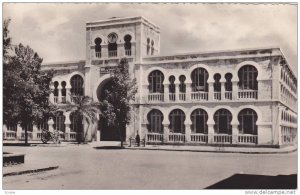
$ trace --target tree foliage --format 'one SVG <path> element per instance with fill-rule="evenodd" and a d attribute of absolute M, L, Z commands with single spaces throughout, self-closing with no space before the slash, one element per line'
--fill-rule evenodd
<path fill-rule="evenodd" d="M 102 107 L 102 113 L 103 117 L 108 121 L 108 126 L 112 126 L 116 127 L 119 131 L 120 138 L 121 142 L 121 145 L 123 145 L 123 135 L 122 131 L 130 121 L 130 107 L 131 109 L 130 103 L 135 100 L 135 95 L 137 92 L 136 79 L 131 79 L 129 73 L 129 67 L 127 59 L 123 58 L 125 59 L 121 59 L 117 67 L 113 71 L 111 77 L 112 87 L 104 91 L 104 98 L 101 103 Z"/>
<path fill-rule="evenodd" d="M 15 123 L 19 123 L 25 130 L 25 141 L 27 144 L 27 132 L 25 127 L 30 123 L 40 123 L 44 117 L 50 114 L 50 105 L 48 104 L 49 94 L 51 93 L 50 86 L 51 80 L 53 76 L 53 71 L 41 71 L 41 66 L 42 60 L 36 52 L 28 46 L 24 46 L 20 43 L 19 45 L 12 47 L 8 27 L 10 20 L 5 20 L 3 26 L 3 42 L 4 46 L 3 57 L 3 114 L 4 124 Z"/>
<path fill-rule="evenodd" d="M 99 114 L 101 114 L 100 108 L 100 104 L 99 102 L 95 102 L 88 96 L 84 96 L 72 95 L 72 102 L 67 102 L 66 104 L 58 106 L 55 112 L 58 111 L 64 111 L 73 113 L 76 115 L 82 116 L 83 119 L 86 123 L 88 125 L 85 131 L 82 130 L 84 129 L 76 129 L 77 131 L 77 139 L 78 143 L 85 142 L 86 140 L 87 133 L 91 124 L 97 123 Z M 76 122 L 82 123 L 82 121 L 78 121 Z M 85 134 L 82 133 L 85 132 Z"/>

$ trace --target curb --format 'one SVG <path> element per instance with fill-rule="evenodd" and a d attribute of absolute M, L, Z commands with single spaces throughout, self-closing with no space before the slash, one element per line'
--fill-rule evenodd
<path fill-rule="evenodd" d="M 60 167 L 58 166 L 52 166 L 54 167 L 50 167 L 44 168 L 36 169 L 21 171 L 12 172 L 3 174 L 3 177 L 10 176 L 21 175 L 30 173 L 34 173 L 39 172 L 48 171 L 52 170 L 57 169 Z"/>
<path fill-rule="evenodd" d="M 250 154 L 284 154 L 291 153 L 297 151 L 297 149 L 294 149 L 286 151 L 274 151 L 266 152 L 268 151 L 263 152 L 259 152 L 243 151 L 235 151 L 217 150 L 198 150 L 180 149 L 172 149 L 154 148 L 128 148 L 128 147 L 125 149 L 134 150 L 153 150 L 170 151 L 188 152 L 198 152 L 215 153 L 233 153 Z"/>

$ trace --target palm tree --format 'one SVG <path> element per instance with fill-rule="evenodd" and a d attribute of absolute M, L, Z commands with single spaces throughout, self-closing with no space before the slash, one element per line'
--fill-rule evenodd
<path fill-rule="evenodd" d="M 91 124 L 93 124 L 97 122 L 97 117 L 98 119 L 99 114 L 101 114 L 100 107 L 100 103 L 98 102 L 94 102 L 91 97 L 87 96 L 71 95 L 72 101 L 58 107 L 57 106 L 58 110 L 63 110 L 67 112 L 75 112 L 73 113 L 78 115 L 76 116 L 82 116 L 82 120 L 86 121 L 87 126 L 86 131 L 80 132 L 80 129 L 77 129 L 77 139 L 78 143 L 81 143 L 81 141 L 85 142 L 88 130 Z M 80 136 L 82 132 L 85 132 L 84 136 Z"/>

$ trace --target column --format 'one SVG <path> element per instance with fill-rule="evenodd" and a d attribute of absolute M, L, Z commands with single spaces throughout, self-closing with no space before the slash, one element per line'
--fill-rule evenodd
<path fill-rule="evenodd" d="M 19 123 L 17 126 L 17 134 L 16 132 L 17 136 L 17 139 L 20 140 L 22 136 L 22 128 Z"/>
<path fill-rule="evenodd" d="M 50 117 L 48 121 L 49 131 L 52 132 L 54 131 L 54 120 Z"/>
<path fill-rule="evenodd" d="M 164 84 L 164 102 L 169 102 L 169 84 Z"/>
<path fill-rule="evenodd" d="M 38 130 L 36 125 L 33 125 L 32 138 L 32 140 L 37 140 L 37 136 Z"/>
<path fill-rule="evenodd" d="M 230 125 L 232 125 L 232 144 L 238 144 L 239 143 L 238 138 L 239 131 L 238 130 L 238 123 L 234 123 Z"/>
<path fill-rule="evenodd" d="M 54 95 L 53 90 L 54 92 L 54 88 L 53 83 L 50 87 L 51 91 L 49 95 L 49 102 L 54 103 Z"/>
<path fill-rule="evenodd" d="M 6 139 L 6 135 L 7 127 L 4 123 L 3 125 L 3 140 Z"/>
<path fill-rule="evenodd" d="M 225 81 L 221 81 L 221 100 L 226 100 L 225 97 Z"/>
<path fill-rule="evenodd" d="M 238 81 L 232 81 L 232 100 L 238 100 Z"/>
<path fill-rule="evenodd" d="M 185 123 L 185 138 L 187 143 L 191 142 L 191 123 L 192 125 L 191 121 L 189 121 Z"/>
<path fill-rule="evenodd" d="M 191 91 L 192 93 L 191 85 L 193 84 L 189 83 L 186 83 L 186 101 L 191 101 Z"/>
<path fill-rule="evenodd" d="M 176 83 L 175 81 L 175 100 L 176 102 L 180 101 L 179 96 L 180 91 L 179 87 L 180 83 Z"/>
<path fill-rule="evenodd" d="M 125 57 L 126 56 L 125 53 L 124 43 L 119 43 L 118 46 L 117 51 L 118 49 L 118 57 Z"/>
<path fill-rule="evenodd" d="M 71 87 L 67 86 L 69 87 L 66 86 L 66 100 L 67 102 L 71 102 Z"/>
<path fill-rule="evenodd" d="M 209 124 L 209 122 L 207 123 L 208 127 L 208 143 L 210 144 L 214 143 L 214 123 L 210 122 Z"/>
<path fill-rule="evenodd" d="M 70 113 L 66 112 L 64 113 L 65 117 L 65 123 L 64 121 L 65 127 L 65 139 L 66 141 L 70 141 L 70 123 L 71 125 L 70 116 L 69 118 Z"/>
<path fill-rule="evenodd" d="M 265 99 L 263 98 L 264 97 L 260 98 L 260 91 L 261 93 L 263 89 L 264 90 L 262 86 L 263 86 L 263 82 L 262 84 L 263 81 L 259 80 L 257 80 L 258 83 L 257 90 L 258 88 L 257 93 L 257 99 Z"/>
<path fill-rule="evenodd" d="M 60 85 L 57 87 L 58 91 L 58 103 L 62 103 L 62 87 Z"/>
<path fill-rule="evenodd" d="M 211 82 L 208 82 L 209 88 L 208 96 L 208 100 L 213 101 L 214 101 L 214 85 L 213 87 L 214 82 L 213 81 L 209 81 Z"/>
<path fill-rule="evenodd" d="M 169 141 L 169 124 L 163 124 L 163 128 L 164 126 L 163 131 L 163 142 L 166 143 Z"/>

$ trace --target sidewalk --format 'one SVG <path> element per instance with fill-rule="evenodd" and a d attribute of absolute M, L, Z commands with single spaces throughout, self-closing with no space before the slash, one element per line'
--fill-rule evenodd
<path fill-rule="evenodd" d="M 209 152 L 230 153 L 235 153 L 256 154 L 270 154 L 285 153 L 289 153 L 297 151 L 297 146 L 289 146 L 281 148 L 277 148 L 257 147 L 241 147 L 243 146 L 238 147 L 234 147 L 226 146 L 222 147 L 218 146 L 208 146 L 192 145 L 194 146 L 188 145 L 146 145 L 145 147 L 141 146 L 137 147 L 138 146 L 133 146 L 129 147 L 129 145 L 124 145 L 125 149 L 136 150 L 154 150 L 173 151 L 177 151 L 198 152 Z M 120 142 L 109 142 L 103 141 L 101 142 L 93 142 L 88 144 L 92 146 L 93 147 L 120 147 Z"/>
<path fill-rule="evenodd" d="M 285 153 L 289 153 L 297 151 L 297 146 L 289 146 L 282 148 L 273 148 L 253 147 L 233 147 L 227 146 L 223 147 L 215 146 L 195 146 L 175 145 L 146 145 L 144 148 L 143 146 L 137 147 L 136 146 L 130 147 L 126 147 L 127 149 L 136 150 L 153 150 L 174 151 L 178 151 L 199 152 L 206 152 L 227 153 L 235 153 L 254 154 L 270 154 Z"/>

